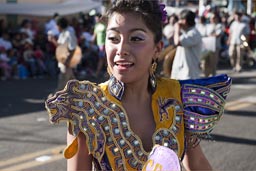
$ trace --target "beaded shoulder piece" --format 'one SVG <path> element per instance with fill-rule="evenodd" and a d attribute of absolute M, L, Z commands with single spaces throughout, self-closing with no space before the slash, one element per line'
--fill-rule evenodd
<path fill-rule="evenodd" d="M 144 150 L 140 139 L 131 129 L 125 111 L 121 105 L 115 103 L 109 99 L 101 88 L 97 85 L 88 81 L 71 80 L 67 84 L 64 90 L 58 92 L 44 103 L 49 115 L 49 119 L 52 124 L 58 123 L 60 121 L 67 121 L 71 130 L 71 134 L 76 137 L 81 131 L 86 137 L 86 143 L 90 154 L 92 154 L 99 164 L 102 170 L 111 170 L 111 166 L 117 170 L 142 170 L 143 165 L 147 161 L 149 153 Z M 181 121 L 181 115 L 182 109 L 179 104 L 176 104 L 176 101 L 171 101 L 166 104 L 165 101 L 159 101 L 160 104 L 165 105 L 169 105 L 170 110 L 175 110 L 176 116 L 172 121 L 172 125 L 170 125 L 170 129 L 166 129 L 162 128 L 155 132 L 153 136 L 153 144 L 159 144 L 173 149 L 177 154 L 180 153 L 179 143 L 176 138 L 176 133 L 179 132 Z M 66 158 L 70 158 L 76 155 L 78 143 L 76 138 L 64 151 L 64 155 Z M 115 157 L 110 159 L 105 155 L 111 155 Z M 171 108 L 173 104 L 175 109 Z"/>
<path fill-rule="evenodd" d="M 104 150 L 106 137 L 99 123 L 104 120 L 103 116 L 99 116 L 99 118 L 96 118 L 95 111 L 100 108 L 100 101 L 105 105 L 110 105 L 108 104 L 104 104 L 106 98 L 95 84 L 87 81 L 80 82 L 76 80 L 72 80 L 67 83 L 65 88 L 61 91 L 57 92 L 54 96 L 50 98 L 45 102 L 45 106 L 48 112 L 49 116 L 49 121 L 53 124 L 59 123 L 61 121 L 67 121 L 71 127 L 71 135 L 78 136 L 79 132 L 83 132 L 85 134 L 88 146 L 89 153 L 94 155 L 95 158 L 100 159 L 103 157 Z M 72 154 L 64 154 L 66 158 L 71 158 L 77 152 L 73 149 L 70 153 Z M 103 114 L 108 114 L 109 112 L 107 108 L 105 111 L 99 111 Z M 95 99 L 99 97 L 103 97 L 99 99 Z"/>
<path fill-rule="evenodd" d="M 184 80 L 180 82 L 182 89 L 181 91 L 182 95 L 181 94 L 184 110 L 185 132 L 196 135 L 200 138 L 208 138 L 210 133 L 215 125 L 220 119 L 224 111 L 225 100 L 230 90 L 230 87 L 232 82 L 231 78 L 224 74 L 218 76 L 200 79 L 192 80 Z"/>

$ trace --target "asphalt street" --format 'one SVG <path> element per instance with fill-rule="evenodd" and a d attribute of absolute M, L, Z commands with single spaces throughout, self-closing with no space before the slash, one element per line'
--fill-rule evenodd
<path fill-rule="evenodd" d="M 44 107 L 44 102 L 48 94 L 53 91 L 56 86 L 56 79 L 43 78 L 43 79 L 12 80 L 4 81 L 0 81 L 0 171 L 32 171 L 62 171 L 66 170 L 66 161 L 63 157 L 62 152 L 65 146 L 66 124 L 62 123 L 58 125 L 51 125 L 48 121 L 48 116 Z M 256 69 L 250 70 L 246 70 L 241 73 L 234 73 L 230 70 L 222 69 L 217 73 L 226 73 L 231 76 L 233 80 L 233 84 L 229 95 L 227 101 L 225 112 L 221 120 L 214 129 L 212 133 L 214 141 L 202 141 L 202 147 L 207 157 L 215 170 L 231 171 L 240 170 L 248 171 L 251 170 L 256 170 L 255 166 L 256 162 L 256 133 L 255 129 L 256 117 Z"/>

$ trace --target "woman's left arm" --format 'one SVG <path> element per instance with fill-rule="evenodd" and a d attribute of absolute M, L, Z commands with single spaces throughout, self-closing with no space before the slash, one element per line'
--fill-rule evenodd
<path fill-rule="evenodd" d="M 199 170 L 209 171 L 213 169 L 212 168 L 209 162 L 205 156 L 200 146 L 200 145 L 195 146 L 197 147 L 189 148 L 185 153 L 184 158 L 182 162 L 184 167 L 186 171 Z"/>

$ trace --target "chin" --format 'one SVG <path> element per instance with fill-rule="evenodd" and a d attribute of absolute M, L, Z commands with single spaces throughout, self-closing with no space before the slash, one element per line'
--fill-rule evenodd
<path fill-rule="evenodd" d="M 126 83 L 130 82 L 131 78 L 129 76 L 121 74 L 113 73 L 114 77 L 118 80 L 124 83 Z"/>

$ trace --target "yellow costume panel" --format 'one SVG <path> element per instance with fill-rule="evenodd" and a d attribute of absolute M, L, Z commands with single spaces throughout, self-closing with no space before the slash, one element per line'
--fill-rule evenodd
<path fill-rule="evenodd" d="M 89 151 L 97 161 L 101 170 L 141 170 L 148 159 L 149 153 L 144 150 L 142 144 L 141 139 L 134 133 L 129 124 L 129 119 L 124 108 L 119 100 L 113 96 L 109 90 L 109 83 L 107 82 L 97 85 L 88 81 L 81 81 L 73 80 L 68 82 L 64 90 L 58 92 L 45 102 L 50 118 L 50 122 L 56 123 L 62 120 L 67 121 L 72 130 L 72 134 L 76 137 L 80 131 L 86 136 L 87 144 Z M 180 160 L 183 155 L 186 147 L 185 140 L 185 132 L 200 136 L 209 133 L 222 114 L 224 109 L 225 95 L 229 92 L 229 88 L 231 83 L 230 79 L 225 77 L 223 84 L 212 82 L 209 80 L 200 81 L 200 86 L 196 81 L 196 87 L 193 81 L 186 82 L 182 82 L 175 80 L 161 78 L 157 79 L 157 87 L 155 91 L 152 95 L 152 107 L 156 128 L 152 138 L 153 145 L 158 145 L 166 147 L 173 150 Z M 66 158 L 70 158 L 77 153 L 77 141 L 75 138 L 74 142 L 67 147 L 64 153 Z"/>

